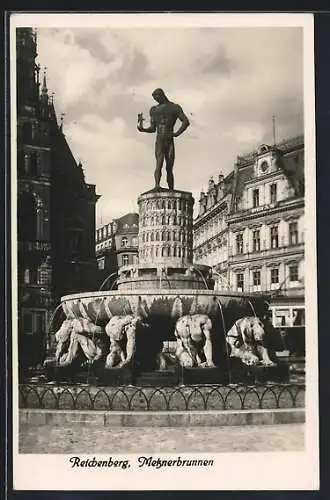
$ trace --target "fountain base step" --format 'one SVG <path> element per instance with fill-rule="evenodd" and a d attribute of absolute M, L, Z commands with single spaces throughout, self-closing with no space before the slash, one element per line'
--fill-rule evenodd
<path fill-rule="evenodd" d="M 231 383 L 257 384 L 267 382 L 289 382 L 289 365 L 283 362 L 279 362 L 274 366 L 269 367 L 261 365 L 253 366 L 246 366 L 239 360 L 235 359 L 231 359 L 230 363 Z"/>
<path fill-rule="evenodd" d="M 183 384 L 187 385 L 204 384 L 228 384 L 228 377 L 226 373 L 222 370 L 217 367 L 205 367 L 201 368 L 197 367 L 191 368 L 182 368 L 181 376 L 181 380 Z"/>
<path fill-rule="evenodd" d="M 169 387 L 178 385 L 178 373 L 174 371 L 155 371 L 151 372 L 143 372 L 138 375 L 135 380 L 136 386 L 164 386 Z"/>
<path fill-rule="evenodd" d="M 125 385 L 129 385 L 133 383 L 132 366 L 125 366 L 121 368 L 105 369 L 103 366 L 97 365 L 89 367 L 87 366 L 73 370 L 72 367 L 60 367 L 49 364 L 45 369 L 45 378 L 49 380 L 53 380 L 59 383 L 86 383 L 94 385 L 104 385 L 108 386 Z"/>

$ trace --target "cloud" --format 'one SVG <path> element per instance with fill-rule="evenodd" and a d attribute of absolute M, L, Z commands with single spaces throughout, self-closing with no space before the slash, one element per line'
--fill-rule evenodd
<path fill-rule="evenodd" d="M 150 106 L 154 104 L 150 93 L 157 87 L 162 87 L 170 99 L 181 104 L 192 124 L 185 134 L 176 139 L 175 183 L 179 189 L 192 190 L 195 195 L 206 184 L 210 175 L 217 175 L 221 169 L 226 175 L 232 169 L 236 156 L 272 139 L 272 115 L 276 114 L 277 138 L 282 139 L 303 132 L 303 63 L 302 30 L 298 28 L 237 28 L 113 29 L 108 28 L 40 29 L 38 37 L 39 62 L 48 66 L 48 86 L 54 91 L 57 113 L 66 112 L 64 129 L 75 156 L 83 160 L 87 181 L 95 184 L 102 197 L 98 203 L 100 213 L 109 218 L 123 214 L 135 207 L 138 194 L 152 187 L 154 164 L 154 136 L 136 132 L 137 113 L 142 112 L 148 117 Z"/>
<path fill-rule="evenodd" d="M 229 73 L 233 70 L 235 66 L 235 62 L 229 58 L 228 58 L 225 50 L 223 46 L 219 46 L 216 50 L 214 56 L 203 65 L 203 69 L 205 72 L 218 73 L 222 74 Z"/>

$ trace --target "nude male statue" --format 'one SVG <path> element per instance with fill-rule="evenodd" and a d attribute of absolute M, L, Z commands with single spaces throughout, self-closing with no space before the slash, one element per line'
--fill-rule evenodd
<path fill-rule="evenodd" d="M 150 108 L 150 126 L 145 128 L 143 126 L 144 119 L 142 112 L 138 116 L 138 121 L 137 128 L 140 132 L 151 133 L 157 132 L 155 145 L 156 167 L 154 174 L 155 180 L 155 188 L 159 190 L 163 164 L 165 159 L 167 178 L 167 183 L 170 190 L 174 189 L 173 167 L 175 158 L 175 150 L 173 138 L 182 134 L 190 124 L 180 105 L 170 102 L 162 89 L 158 88 L 153 91 L 152 96 L 158 104 Z M 182 122 L 178 130 L 174 133 L 174 127 L 178 118 Z"/>

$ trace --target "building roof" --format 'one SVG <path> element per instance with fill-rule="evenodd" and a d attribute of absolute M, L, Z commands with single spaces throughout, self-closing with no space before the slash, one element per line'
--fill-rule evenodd
<path fill-rule="evenodd" d="M 294 189 L 296 197 L 304 196 L 304 136 L 298 136 L 281 142 L 274 148 L 278 153 L 278 164 L 285 174 Z M 254 162 L 258 155 L 258 151 L 254 151 L 243 156 L 238 156 L 235 171 L 235 175 L 236 179 L 234 183 L 233 196 L 233 202 L 241 197 L 245 183 L 249 181 L 253 176 L 253 168 Z"/>
<path fill-rule="evenodd" d="M 301 135 L 280 142 L 275 146 L 266 146 L 278 152 L 278 164 L 282 169 L 294 189 L 295 196 L 304 197 L 304 137 Z M 231 210 L 235 210 L 235 201 L 240 199 L 245 188 L 245 184 L 253 178 L 254 168 L 254 163 L 260 152 L 260 148 L 245 154 L 237 156 L 237 160 L 234 168 L 223 180 L 223 189 L 221 201 L 220 198 L 202 214 L 194 220 L 198 224 L 201 219 L 207 218 L 212 211 L 228 194 L 232 194 L 231 206 Z M 219 182 L 216 185 L 211 178 L 211 188 L 207 193 L 201 192 L 201 199 L 207 199 L 208 193 L 210 194 L 214 190 L 218 190 Z"/>
<path fill-rule="evenodd" d="M 96 229 L 96 232 L 103 232 L 103 228 L 111 226 L 111 235 L 113 236 L 116 234 L 125 234 L 136 233 L 138 232 L 139 216 L 136 212 L 126 214 L 121 217 L 114 219 L 110 222 L 101 226 Z"/>
<path fill-rule="evenodd" d="M 101 197 L 95 193 L 95 185 L 86 183 L 82 165 L 81 162 L 76 162 L 69 145 L 62 131 L 61 126 L 58 129 L 53 131 L 54 139 L 53 137 L 52 160 L 52 173 L 53 179 L 62 184 L 64 188 L 66 185 L 68 188 L 72 187 L 75 192 L 80 191 L 80 195 L 95 201 Z"/>
<path fill-rule="evenodd" d="M 139 220 L 139 216 L 137 213 L 133 212 L 134 213 L 128 213 L 119 218 L 113 220 L 116 222 L 117 226 L 116 233 L 136 233 L 138 229 Z"/>

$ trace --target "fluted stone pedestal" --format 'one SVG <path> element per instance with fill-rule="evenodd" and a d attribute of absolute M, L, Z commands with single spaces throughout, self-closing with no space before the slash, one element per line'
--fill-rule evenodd
<path fill-rule="evenodd" d="M 193 265 L 193 210 L 194 200 L 190 192 L 174 190 L 160 189 L 146 192 L 141 194 L 138 199 L 139 211 L 139 264 L 132 266 L 126 266 L 121 268 L 118 282 L 118 290 L 152 289 L 178 289 L 182 290 L 195 289 L 213 289 L 214 285 L 210 272 L 210 266 Z"/>

